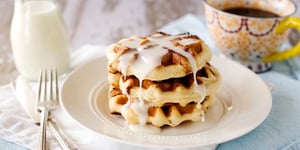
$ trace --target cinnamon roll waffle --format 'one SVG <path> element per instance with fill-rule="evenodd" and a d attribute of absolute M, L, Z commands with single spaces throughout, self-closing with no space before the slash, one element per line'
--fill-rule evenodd
<path fill-rule="evenodd" d="M 122 115 L 129 124 L 151 124 L 157 127 L 161 127 L 166 125 L 174 127 L 185 121 L 204 121 L 205 117 L 205 113 L 213 103 L 216 91 L 220 83 L 220 76 L 217 70 L 207 62 L 211 59 L 211 53 L 209 49 L 201 39 L 194 35 L 187 34 L 175 35 L 170 35 L 160 32 L 158 32 L 145 37 L 137 36 L 122 40 L 108 47 L 107 51 L 108 65 L 108 80 L 110 84 L 109 97 L 109 108 L 112 114 Z"/>
<path fill-rule="evenodd" d="M 202 68 L 211 58 L 211 53 L 207 45 L 198 37 L 194 35 L 186 34 L 171 36 L 167 34 L 161 32 L 157 32 L 146 37 L 136 36 L 122 40 L 117 43 L 110 45 L 107 50 L 107 55 L 109 62 L 108 61 L 109 67 L 108 65 L 109 72 L 113 73 L 118 71 L 124 74 L 129 75 L 136 75 L 136 70 L 140 69 L 138 65 L 126 65 L 132 62 L 137 62 L 148 61 L 149 65 L 150 63 L 153 65 L 142 66 L 143 71 L 145 68 L 143 67 L 151 67 L 144 78 L 151 80 L 162 80 L 167 79 L 171 77 L 182 77 L 194 71 Z"/>

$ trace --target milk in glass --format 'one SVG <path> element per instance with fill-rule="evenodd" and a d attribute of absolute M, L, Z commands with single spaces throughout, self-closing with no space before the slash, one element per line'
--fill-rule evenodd
<path fill-rule="evenodd" d="M 68 46 L 68 41 L 66 28 L 62 17 L 57 5 L 54 1 L 46 0 L 15 0 L 15 8 L 11 26 L 11 43 L 15 64 L 17 69 L 21 75 L 27 79 L 32 80 L 37 80 L 39 75 L 40 69 L 43 67 L 56 67 L 60 75 L 67 72 L 69 68 L 70 64 L 70 54 Z"/>

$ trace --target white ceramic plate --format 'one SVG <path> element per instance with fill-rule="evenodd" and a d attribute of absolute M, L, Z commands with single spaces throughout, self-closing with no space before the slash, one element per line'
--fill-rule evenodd
<path fill-rule="evenodd" d="M 132 131 L 120 116 L 111 115 L 108 110 L 107 98 L 106 69 L 106 57 L 100 57 L 89 62 L 70 73 L 64 82 L 61 91 L 61 100 L 63 108 L 71 117 L 85 127 L 99 134 L 114 140 L 125 143 L 130 144 L 149 147 L 172 148 L 180 148 L 212 145 L 217 144 L 231 140 L 241 136 L 256 128 L 266 118 L 270 111 L 272 103 L 271 93 L 263 81 L 254 73 L 242 66 L 226 58 L 214 57 L 211 62 L 219 71 L 222 77 L 222 82 L 216 102 L 207 113 L 205 122 L 184 123 L 184 124 L 174 128 L 168 127 L 163 128 L 159 134 Z M 226 105 L 232 105 L 232 109 L 228 111 Z"/>

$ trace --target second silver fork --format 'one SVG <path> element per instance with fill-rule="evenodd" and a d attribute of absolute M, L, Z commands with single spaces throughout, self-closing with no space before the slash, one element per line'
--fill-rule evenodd
<path fill-rule="evenodd" d="M 41 112 L 40 129 L 38 144 L 38 149 L 41 150 L 46 150 L 46 130 L 49 110 L 50 110 L 58 105 L 59 101 L 59 95 L 58 86 L 57 73 L 56 68 L 45 68 L 47 69 L 42 69 L 40 75 L 38 91 L 38 96 L 35 102 L 35 105 L 37 109 Z"/>

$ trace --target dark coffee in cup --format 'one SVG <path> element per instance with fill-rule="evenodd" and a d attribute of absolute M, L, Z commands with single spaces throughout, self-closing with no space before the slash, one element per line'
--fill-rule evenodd
<path fill-rule="evenodd" d="M 276 14 L 271 12 L 259 9 L 250 8 L 246 8 L 238 7 L 236 8 L 232 8 L 224 10 L 224 11 L 229 13 L 238 15 L 243 16 L 251 17 L 266 18 L 271 18 L 278 17 L 280 16 Z"/>

